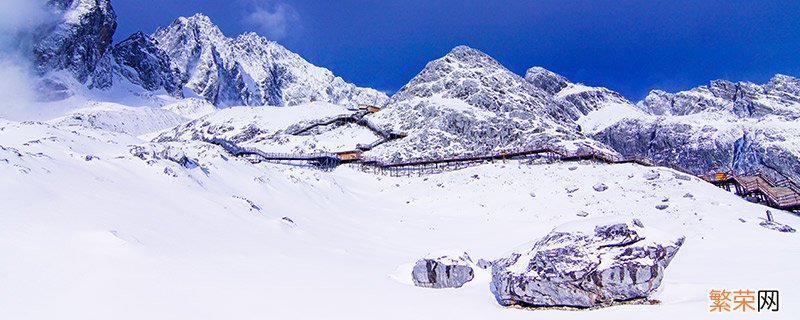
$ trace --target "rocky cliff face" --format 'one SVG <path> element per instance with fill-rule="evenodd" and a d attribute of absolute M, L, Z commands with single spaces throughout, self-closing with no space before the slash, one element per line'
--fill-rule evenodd
<path fill-rule="evenodd" d="M 387 107 L 369 118 L 375 124 L 390 131 L 407 133 L 407 138 L 378 147 L 370 154 L 382 158 L 392 160 L 420 157 L 441 157 L 476 152 L 489 152 L 503 149 L 522 148 L 548 143 L 569 145 L 574 148 L 581 147 L 604 148 L 600 144 L 586 138 L 577 131 L 578 127 L 553 99 L 547 88 L 540 88 L 508 70 L 495 60 L 482 52 L 465 46 L 455 48 L 445 56 L 431 62 L 415 77 L 394 95 Z"/>
<path fill-rule="evenodd" d="M 177 97 L 182 97 L 181 85 L 178 77 L 170 68 L 170 60 L 166 53 L 158 47 L 151 37 L 140 32 L 137 32 L 115 46 L 112 51 L 116 68 L 115 71 L 132 83 L 138 85 L 147 90 L 152 91 L 163 89 L 170 94 Z"/>
<path fill-rule="evenodd" d="M 56 18 L 54 21 L 42 26 L 35 36 L 33 50 L 33 60 L 36 71 L 40 76 L 46 77 L 52 73 L 64 70 L 70 74 L 79 82 L 91 88 L 108 89 L 112 84 L 113 73 L 112 73 L 110 49 L 113 35 L 117 26 L 115 13 L 109 0 L 48 0 L 48 7 Z M 56 81 L 52 79 L 42 83 L 60 87 Z"/>
<path fill-rule="evenodd" d="M 795 144 L 800 138 L 800 127 L 796 124 L 800 116 L 800 98 L 797 94 L 799 87 L 797 78 L 778 74 L 766 84 L 760 85 L 746 82 L 734 83 L 722 80 L 712 81 L 710 85 L 676 93 L 654 91 L 637 105 L 650 114 L 645 116 L 636 116 L 621 120 L 593 135 L 596 139 L 611 146 L 621 153 L 643 155 L 657 162 L 682 167 L 701 175 L 717 171 L 731 171 L 741 174 L 762 170 L 788 177 L 795 181 L 800 181 L 800 148 Z"/>
<path fill-rule="evenodd" d="M 653 114 L 658 115 L 672 115 L 677 116 L 695 114 L 705 112 L 716 112 L 733 115 L 740 118 L 758 118 L 772 116 L 784 116 L 796 119 L 800 114 L 796 106 L 800 101 L 797 94 L 798 86 L 798 79 L 783 75 L 777 75 L 764 85 L 759 85 L 749 82 L 741 82 L 735 83 L 725 80 L 714 80 L 708 85 L 676 93 L 669 93 L 659 90 L 652 91 L 639 105 Z"/>

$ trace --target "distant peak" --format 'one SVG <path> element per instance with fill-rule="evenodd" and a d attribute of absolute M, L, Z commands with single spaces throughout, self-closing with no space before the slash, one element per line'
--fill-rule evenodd
<path fill-rule="evenodd" d="M 202 13 L 197 13 L 192 16 L 187 18 L 183 16 L 183 19 L 185 19 L 190 22 L 196 22 L 194 23 L 200 22 L 209 24 L 213 24 L 213 23 L 209 17 Z"/>
<path fill-rule="evenodd" d="M 204 29 L 219 30 L 219 29 L 213 22 L 209 17 L 201 13 L 197 13 L 192 16 L 188 17 L 181 17 L 175 20 L 172 25 L 182 25 L 197 29 L 206 30 Z"/>
<path fill-rule="evenodd" d="M 460 45 L 453 48 L 445 57 L 449 57 L 454 58 L 461 60 L 466 60 L 472 57 L 489 57 L 488 55 L 478 50 L 465 45 Z"/>
<path fill-rule="evenodd" d="M 125 39 L 120 42 L 135 41 L 148 38 L 150 37 L 141 31 L 137 31 L 129 36 Z"/>
<path fill-rule="evenodd" d="M 158 29 L 153 36 L 154 38 L 159 39 L 169 34 L 189 32 L 194 33 L 194 38 L 202 34 L 202 37 L 219 38 L 225 37 L 224 35 L 217 25 L 215 25 L 209 17 L 201 13 L 196 13 L 195 15 L 188 17 L 180 17 L 175 20 L 168 26 L 162 29 Z"/>
<path fill-rule="evenodd" d="M 800 79 L 792 76 L 781 74 L 777 74 L 771 78 L 765 87 L 769 89 L 788 93 L 800 96 Z"/>
<path fill-rule="evenodd" d="M 790 83 L 794 83 L 800 81 L 800 79 L 799 79 L 795 77 L 783 74 L 776 74 L 768 81 L 771 83 L 785 83 L 789 82 Z"/>
<path fill-rule="evenodd" d="M 525 77 L 526 81 L 552 95 L 557 93 L 567 86 L 571 83 L 568 79 L 560 75 L 539 66 L 534 66 L 527 70 Z"/>

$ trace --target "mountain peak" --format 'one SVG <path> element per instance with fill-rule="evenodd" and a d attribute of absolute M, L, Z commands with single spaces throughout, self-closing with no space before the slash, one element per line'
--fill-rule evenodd
<path fill-rule="evenodd" d="M 765 86 L 767 88 L 771 90 L 779 91 L 792 94 L 800 97 L 800 79 L 792 76 L 781 74 L 777 74 L 773 76 Z"/>
<path fill-rule="evenodd" d="M 208 38 L 223 38 L 224 35 L 217 25 L 207 16 L 201 13 L 196 13 L 195 15 L 188 17 L 180 17 L 175 20 L 168 26 L 162 29 L 160 27 L 154 34 L 154 38 L 159 38 L 166 34 L 184 32 L 190 33 L 193 38 L 207 37 Z"/>
<path fill-rule="evenodd" d="M 479 55 L 486 55 L 486 54 L 474 48 L 470 47 L 466 45 L 460 45 L 455 47 L 447 54 L 450 56 L 458 56 Z"/>
<path fill-rule="evenodd" d="M 479 50 L 463 45 L 461 45 L 454 48 L 446 55 L 437 61 L 443 60 L 448 63 L 457 62 L 468 67 L 495 66 L 503 67 L 500 63 L 487 54 Z"/>
<path fill-rule="evenodd" d="M 179 18 L 195 24 L 213 24 L 212 20 L 207 16 L 204 14 L 199 12 L 189 17 L 183 17 Z"/>

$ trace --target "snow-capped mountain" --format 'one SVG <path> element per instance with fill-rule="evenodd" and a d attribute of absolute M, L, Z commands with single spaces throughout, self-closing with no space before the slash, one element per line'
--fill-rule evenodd
<path fill-rule="evenodd" d="M 428 63 L 422 71 L 396 93 L 384 109 L 368 118 L 373 123 L 388 130 L 407 134 L 406 138 L 382 145 L 370 153 L 376 157 L 395 160 L 418 157 L 431 157 L 539 146 L 546 143 L 559 144 L 572 149 L 583 147 L 607 149 L 601 144 L 585 137 L 579 132 L 573 116 L 564 111 L 545 88 L 541 88 L 508 70 L 493 58 L 475 49 L 460 45 L 443 57 Z"/>
<path fill-rule="evenodd" d="M 800 95 L 800 81 L 792 76 L 776 75 L 767 84 L 759 85 L 748 82 L 735 83 L 717 79 L 708 85 L 676 93 L 668 93 L 659 90 L 653 91 L 637 106 L 647 114 L 635 113 L 623 116 L 617 121 L 600 121 L 589 116 L 589 121 L 606 123 L 595 128 L 594 137 L 624 154 L 636 154 L 646 156 L 658 162 L 669 163 L 703 174 L 719 171 L 730 171 L 745 173 L 761 170 L 780 174 L 800 182 L 800 149 L 796 143 L 800 138 Z"/>
<path fill-rule="evenodd" d="M 551 319 L 592 318 L 639 319 L 646 313 L 672 319 L 707 313 L 709 289 L 779 289 L 785 302 L 800 295 L 800 281 L 794 269 L 800 257 L 800 237 L 775 231 L 775 225 L 798 227 L 797 214 L 770 208 L 770 223 L 763 216 L 767 208 L 699 179 L 669 168 L 584 161 L 544 163 L 510 160 L 422 176 L 385 174 L 366 161 L 323 170 L 296 161 L 277 163 L 236 156 L 204 138 L 223 138 L 273 154 L 352 150 L 359 144 L 403 136 L 364 152 L 365 156 L 397 161 L 424 156 L 455 156 L 547 144 L 645 156 L 702 172 L 730 167 L 743 172 L 765 167 L 800 181 L 800 80 L 780 74 L 764 85 L 715 81 L 711 85 L 673 94 L 655 91 L 637 106 L 612 90 L 577 83 L 537 66 L 521 78 L 481 51 L 461 46 L 429 64 L 390 100 L 382 93 L 350 84 L 273 42 L 251 33 L 228 39 L 205 15 L 181 18 L 152 35 L 137 33 L 111 47 L 115 18 L 109 0 L 50 0 L 59 22 L 41 29 L 33 58 L 48 99 L 68 99 L 50 103 L 60 116 L 45 122 L 0 120 L 0 256 L 0 319 L 395 319 L 529 319 L 538 315 Z M 653 294 L 642 301 L 616 298 L 626 305 L 599 310 L 504 308 L 490 269 L 527 253 L 527 261 L 497 267 L 528 276 L 550 269 L 549 262 L 570 267 L 566 275 L 593 281 L 587 270 L 604 284 L 603 293 L 643 285 Z M 461 289 L 433 290 L 415 287 L 415 261 L 438 252 L 461 252 L 476 259 Z M 664 275 L 653 270 L 664 251 L 639 251 L 640 236 L 608 223 L 625 219 L 635 225 L 659 226 L 660 231 L 646 234 L 647 244 L 663 235 L 680 235 L 681 248 Z M 583 243 L 624 253 L 624 266 L 594 254 L 585 260 L 587 246 L 572 246 L 566 241 L 535 240 L 571 235 L 564 230 L 612 237 Z M 373 114 L 348 108 L 358 102 L 385 106 Z M 796 319 L 791 304 L 769 318 Z M 553 248 L 577 252 L 574 257 L 547 258 Z M 549 289 L 579 285 L 550 281 Z M 767 262 L 782 267 L 756 273 Z M 514 285 L 529 293 L 537 288 Z M 732 254 L 731 247 L 747 254 Z"/>
<path fill-rule="evenodd" d="M 181 17 L 168 26 L 158 30 L 152 36 L 159 47 L 169 56 L 171 69 L 175 70 L 182 86 L 219 106 L 241 105 L 256 106 L 264 105 L 285 106 L 317 101 L 323 101 L 341 105 L 354 105 L 360 103 L 382 105 L 389 99 L 386 95 L 373 89 L 359 88 L 334 75 L 327 69 L 315 66 L 296 54 L 276 43 L 254 33 L 247 33 L 234 38 L 227 38 L 207 16 L 198 14 L 187 18 Z"/>
<path fill-rule="evenodd" d="M 614 112 L 623 112 L 628 110 L 618 110 L 620 106 L 627 107 L 633 105 L 628 100 L 618 93 L 603 87 L 592 87 L 581 84 L 572 83 L 566 78 L 553 72 L 540 67 L 533 67 L 526 71 L 525 80 L 534 86 L 548 93 L 558 107 L 558 112 L 568 117 L 572 120 L 577 120 L 591 112 L 603 110 L 608 108 L 615 109 Z"/>
<path fill-rule="evenodd" d="M 315 101 L 322 101 L 342 105 L 368 104 L 383 105 L 389 99 L 384 93 L 368 88 L 360 88 L 337 77 L 329 70 L 314 65 L 280 45 L 254 33 L 247 33 L 234 38 L 227 38 L 209 18 L 201 14 L 186 18 L 179 18 L 170 25 L 160 29 L 150 36 L 137 32 L 112 47 L 112 40 L 116 27 L 116 16 L 109 0 L 50 0 L 47 5 L 57 18 L 47 25 L 37 29 L 33 49 L 34 64 L 41 81 L 43 99 L 60 100 L 76 94 L 80 86 L 101 91 L 113 91 L 112 87 L 139 88 L 145 92 L 164 92 L 176 98 L 196 96 L 201 97 L 219 107 L 239 105 L 258 106 L 289 106 Z"/>

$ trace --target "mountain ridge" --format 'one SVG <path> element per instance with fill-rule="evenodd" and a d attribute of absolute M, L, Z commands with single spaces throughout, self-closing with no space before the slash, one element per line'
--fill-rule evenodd
<path fill-rule="evenodd" d="M 162 91 L 176 98 L 199 96 L 219 107 L 238 105 L 259 106 L 289 106 L 317 100 L 346 105 L 362 103 L 381 105 L 388 101 L 388 96 L 377 90 L 359 87 L 336 76 L 329 70 L 312 64 L 284 47 L 254 33 L 246 33 L 233 38 L 226 37 L 208 17 L 199 13 L 189 17 L 179 17 L 168 26 L 159 29 L 152 35 L 136 32 L 116 44 L 112 42 L 116 29 L 116 15 L 110 0 L 49 0 L 46 7 L 57 19 L 37 29 L 33 49 L 33 62 L 43 95 L 53 102 L 75 96 L 82 86 L 90 90 L 108 91 L 121 82 L 129 82 L 147 92 Z"/>

